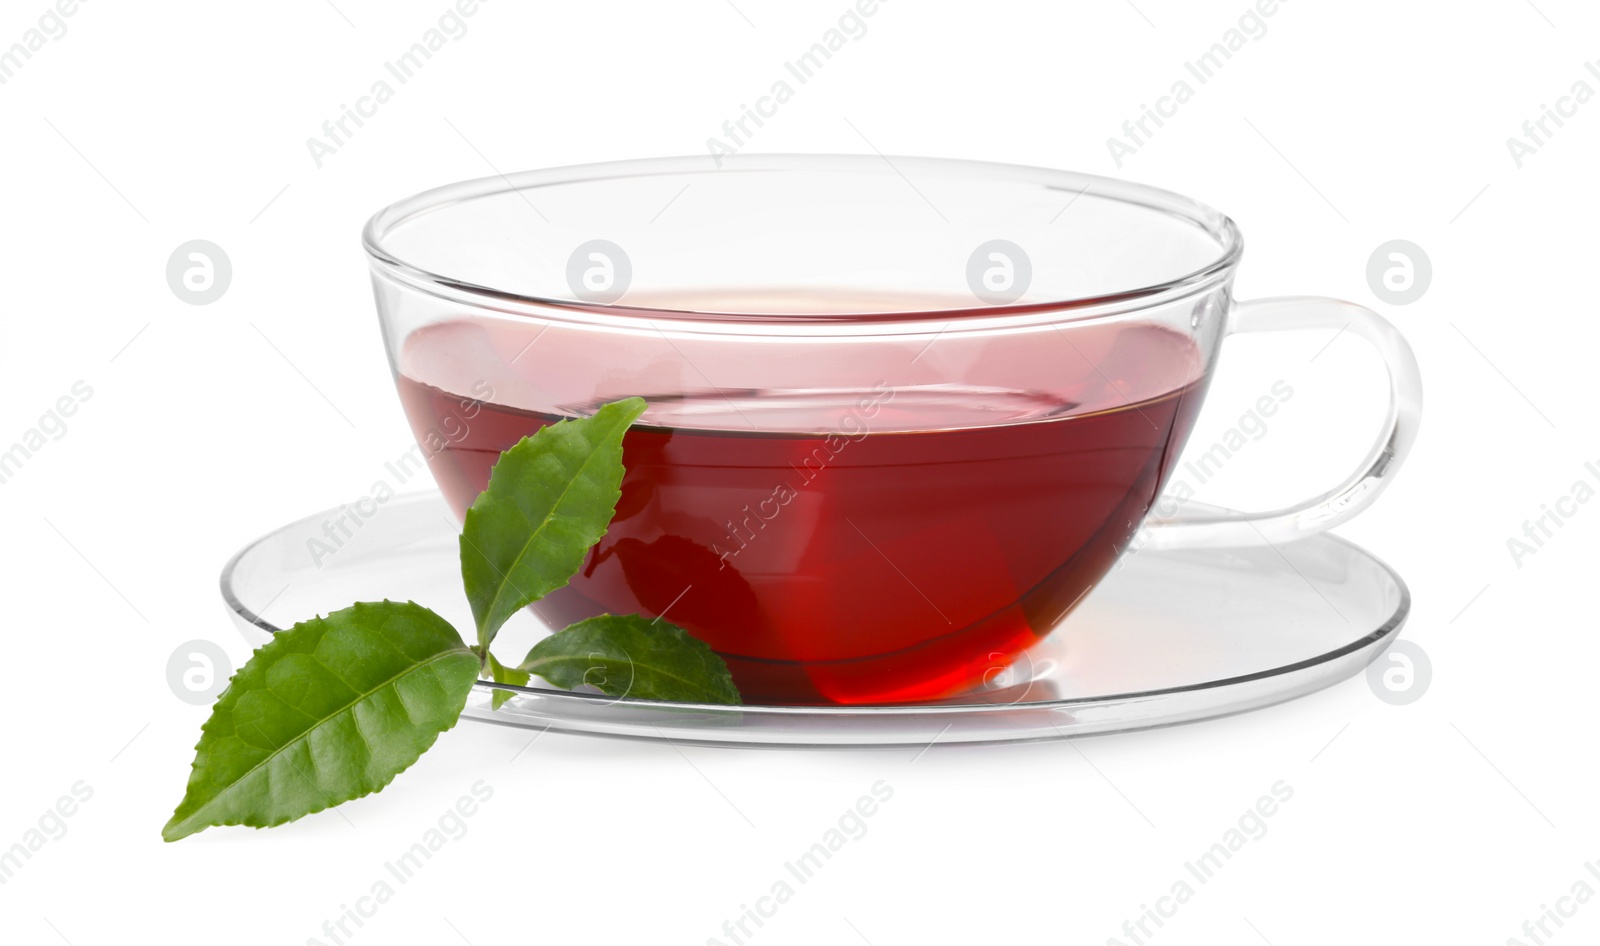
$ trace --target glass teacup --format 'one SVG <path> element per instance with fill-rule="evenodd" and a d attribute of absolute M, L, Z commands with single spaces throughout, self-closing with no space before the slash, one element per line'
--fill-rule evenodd
<path fill-rule="evenodd" d="M 1410 448 L 1421 412 L 1417 367 L 1403 338 L 1374 312 L 1346 302 L 1305 297 L 1234 303 L 1229 293 L 1243 243 L 1229 218 L 1176 194 L 1090 175 L 974 162 L 870 156 L 746 156 L 635 161 L 530 172 L 451 185 L 397 203 L 375 215 L 365 232 L 384 338 L 406 413 L 444 494 L 459 516 L 483 487 L 499 452 L 542 426 L 634 394 L 650 404 L 625 441 L 626 474 L 614 522 L 576 577 L 534 608 L 551 628 L 602 612 L 663 616 L 710 643 L 728 662 L 747 702 L 898 702 L 946 697 L 983 683 L 1039 638 L 1056 630 L 1136 538 L 1159 547 L 1276 543 L 1333 526 L 1371 503 Z M 1152 514 L 1202 403 L 1222 338 L 1229 332 L 1344 328 L 1377 346 L 1390 368 L 1391 405 L 1381 438 L 1342 485 L 1303 503 L 1268 513 Z"/>

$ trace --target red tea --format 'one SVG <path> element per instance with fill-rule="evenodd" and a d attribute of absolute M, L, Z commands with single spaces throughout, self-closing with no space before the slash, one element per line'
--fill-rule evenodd
<path fill-rule="evenodd" d="M 615 519 L 570 585 L 544 598 L 535 611 L 554 628 L 601 612 L 662 615 L 706 641 L 725 658 L 748 702 L 891 702 L 943 697 L 974 686 L 1052 629 L 1110 568 L 1155 500 L 1200 405 L 1203 370 L 1194 341 L 1152 325 L 1081 326 L 1054 352 L 1036 340 L 966 369 L 964 379 L 922 382 L 950 371 L 914 347 L 873 386 L 829 387 L 830 376 L 863 376 L 847 356 L 818 357 L 805 369 L 808 387 L 728 386 L 721 377 L 779 378 L 795 366 L 719 359 L 715 348 L 697 349 L 692 360 L 680 343 L 617 365 L 617 351 L 595 352 L 593 336 L 463 320 L 426 326 L 405 340 L 398 382 L 402 401 L 443 493 L 460 516 L 485 484 L 497 453 L 545 425 L 629 393 L 646 397 L 651 410 L 624 438 L 625 477 Z M 594 398 L 596 372 L 613 378 L 614 394 Z"/>

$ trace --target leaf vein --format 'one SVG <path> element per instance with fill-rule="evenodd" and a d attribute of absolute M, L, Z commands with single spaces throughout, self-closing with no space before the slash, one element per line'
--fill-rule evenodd
<path fill-rule="evenodd" d="M 574 485 L 582 481 L 592 462 L 601 454 L 602 450 L 591 450 L 565 484 L 560 494 L 525 542 L 504 574 L 508 579 L 500 583 L 485 613 L 485 621 L 499 610 L 501 600 L 510 582 L 508 576 L 516 570 L 537 539 L 543 535 L 545 529 L 567 498 Z M 481 635 L 484 626 L 480 625 L 479 630 Z"/>
<path fill-rule="evenodd" d="M 307 740 L 311 734 L 341 716 L 353 711 L 354 706 L 377 692 L 412 673 L 425 669 L 433 670 L 435 664 L 457 655 L 471 652 L 464 649 L 454 648 L 406 668 L 367 691 L 360 694 L 346 706 L 324 718 L 290 740 L 283 746 L 275 749 L 211 798 L 202 803 L 179 824 L 185 824 L 199 817 L 214 807 L 264 766 L 268 766 L 266 776 L 271 796 L 272 771 L 269 764 L 279 757 L 288 749 Z"/>

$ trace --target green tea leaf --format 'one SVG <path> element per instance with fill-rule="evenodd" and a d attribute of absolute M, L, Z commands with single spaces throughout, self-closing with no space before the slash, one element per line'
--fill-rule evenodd
<path fill-rule="evenodd" d="M 648 700 L 725 704 L 742 703 L 725 663 L 706 644 L 675 625 L 657 619 L 653 621 L 638 615 L 602 615 L 576 623 L 536 643 L 519 669 L 542 677 L 551 683 L 569 689 L 586 683 L 611 696 Z"/>
<path fill-rule="evenodd" d="M 445 619 L 418 604 L 389 602 L 363 603 L 297 625 L 274 636 L 233 677 L 202 729 L 185 796 L 162 832 L 172 842 L 214 825 L 274 826 L 382 789 L 456 723 L 479 671 L 480 661 Z"/>
<path fill-rule="evenodd" d="M 507 667 L 491 654 L 488 654 L 488 667 L 491 679 L 496 682 L 526 686 L 530 680 L 531 674 L 516 667 Z M 492 692 L 492 709 L 498 709 L 517 694 L 509 690 L 495 689 Z"/>
<path fill-rule="evenodd" d="M 479 645 L 486 649 L 501 626 L 520 609 L 565 585 L 582 564 L 585 553 L 604 535 L 618 502 L 623 471 L 621 441 L 626 429 L 646 408 L 644 400 L 634 397 L 604 405 L 591 417 L 559 422 L 542 429 L 505 451 L 494 466 L 488 485 L 467 512 L 460 541 L 460 558 L 463 581 L 475 620 Z"/>

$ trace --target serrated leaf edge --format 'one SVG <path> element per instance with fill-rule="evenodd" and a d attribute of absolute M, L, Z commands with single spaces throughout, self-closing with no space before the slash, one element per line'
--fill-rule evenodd
<path fill-rule="evenodd" d="M 495 569 L 500 575 L 501 580 L 493 596 L 484 608 L 483 620 L 475 619 L 477 637 L 481 646 L 487 646 L 498 631 L 499 625 L 489 631 L 484 623 L 492 619 L 507 589 L 513 587 L 508 578 L 521 563 L 536 540 L 555 517 L 557 511 L 575 483 L 584 476 L 599 451 L 594 449 L 583 461 L 578 469 L 568 480 L 561 493 L 551 505 L 550 510 L 529 534 L 515 558 L 505 570 Z M 548 430 L 554 430 L 579 420 L 586 420 L 598 415 L 590 415 L 590 418 L 571 418 L 560 421 L 524 438 L 503 453 L 490 472 L 490 480 L 482 495 L 488 495 L 493 488 L 496 469 L 506 453 L 519 448 L 525 443 L 534 443 L 538 434 Z M 621 425 L 621 430 L 624 434 L 637 418 L 643 414 L 649 405 L 641 398 L 629 397 L 603 405 L 600 410 L 634 400 L 639 402 L 636 409 L 631 404 L 628 409 L 632 413 Z M 465 515 L 460 540 L 462 546 L 472 546 L 477 553 L 491 568 L 495 567 L 467 536 L 469 520 L 476 518 L 474 514 L 485 515 L 475 500 Z M 589 547 L 590 549 L 609 530 L 610 516 Z M 567 585 L 569 577 L 550 591 L 554 591 Z M 615 500 L 610 511 L 615 514 Z"/>
<path fill-rule="evenodd" d="M 299 737 L 277 748 L 206 802 L 194 812 L 180 820 L 175 809 L 173 816 L 162 829 L 163 840 L 170 842 L 176 841 L 215 826 L 247 826 L 259 829 L 278 826 L 341 804 L 354 798 L 323 804 L 319 807 L 312 807 L 300 814 L 268 820 L 258 823 L 245 819 L 206 823 L 180 833 L 175 833 L 173 829 L 191 824 L 220 799 L 236 788 L 263 766 L 270 762 L 305 736 L 325 725 L 341 714 L 336 714 L 320 721 Z M 434 670 L 434 665 L 444 660 L 464 655 L 471 656 L 476 662 L 477 656 L 463 642 L 460 647 L 438 654 L 391 677 L 382 683 L 354 698 L 341 713 L 370 696 L 406 677 L 423 669 Z M 448 726 L 434 733 L 421 748 L 418 754 L 418 760 L 436 742 L 439 735 L 452 729 L 459 721 L 459 712 Z M 394 778 L 414 765 L 415 760 L 405 766 L 397 769 L 370 791 L 357 796 L 357 798 L 376 793 L 392 782 Z M 208 734 L 206 727 L 211 721 L 209 717 L 203 725 L 200 740 L 193 746 L 197 756 L 191 763 L 191 775 L 201 767 L 199 751 Z M 225 698 L 238 676 L 245 669 L 242 667 L 230 678 L 228 687 L 219 696 L 212 709 Z M 297 622 L 296 627 L 314 621 L 325 621 L 327 616 L 335 611 L 327 614 L 320 614 L 306 621 Z M 466 699 L 470 694 L 473 685 L 469 684 L 462 692 L 462 702 L 464 707 Z M 278 639 L 273 639 L 252 654 L 252 659 Z M 406 603 L 439 615 L 412 601 Z M 181 808 L 188 795 L 187 791 L 177 807 Z M 356 602 L 350 609 L 360 606 L 364 602 Z M 384 598 L 384 604 L 394 603 Z M 449 622 L 440 617 L 447 627 Z"/>

